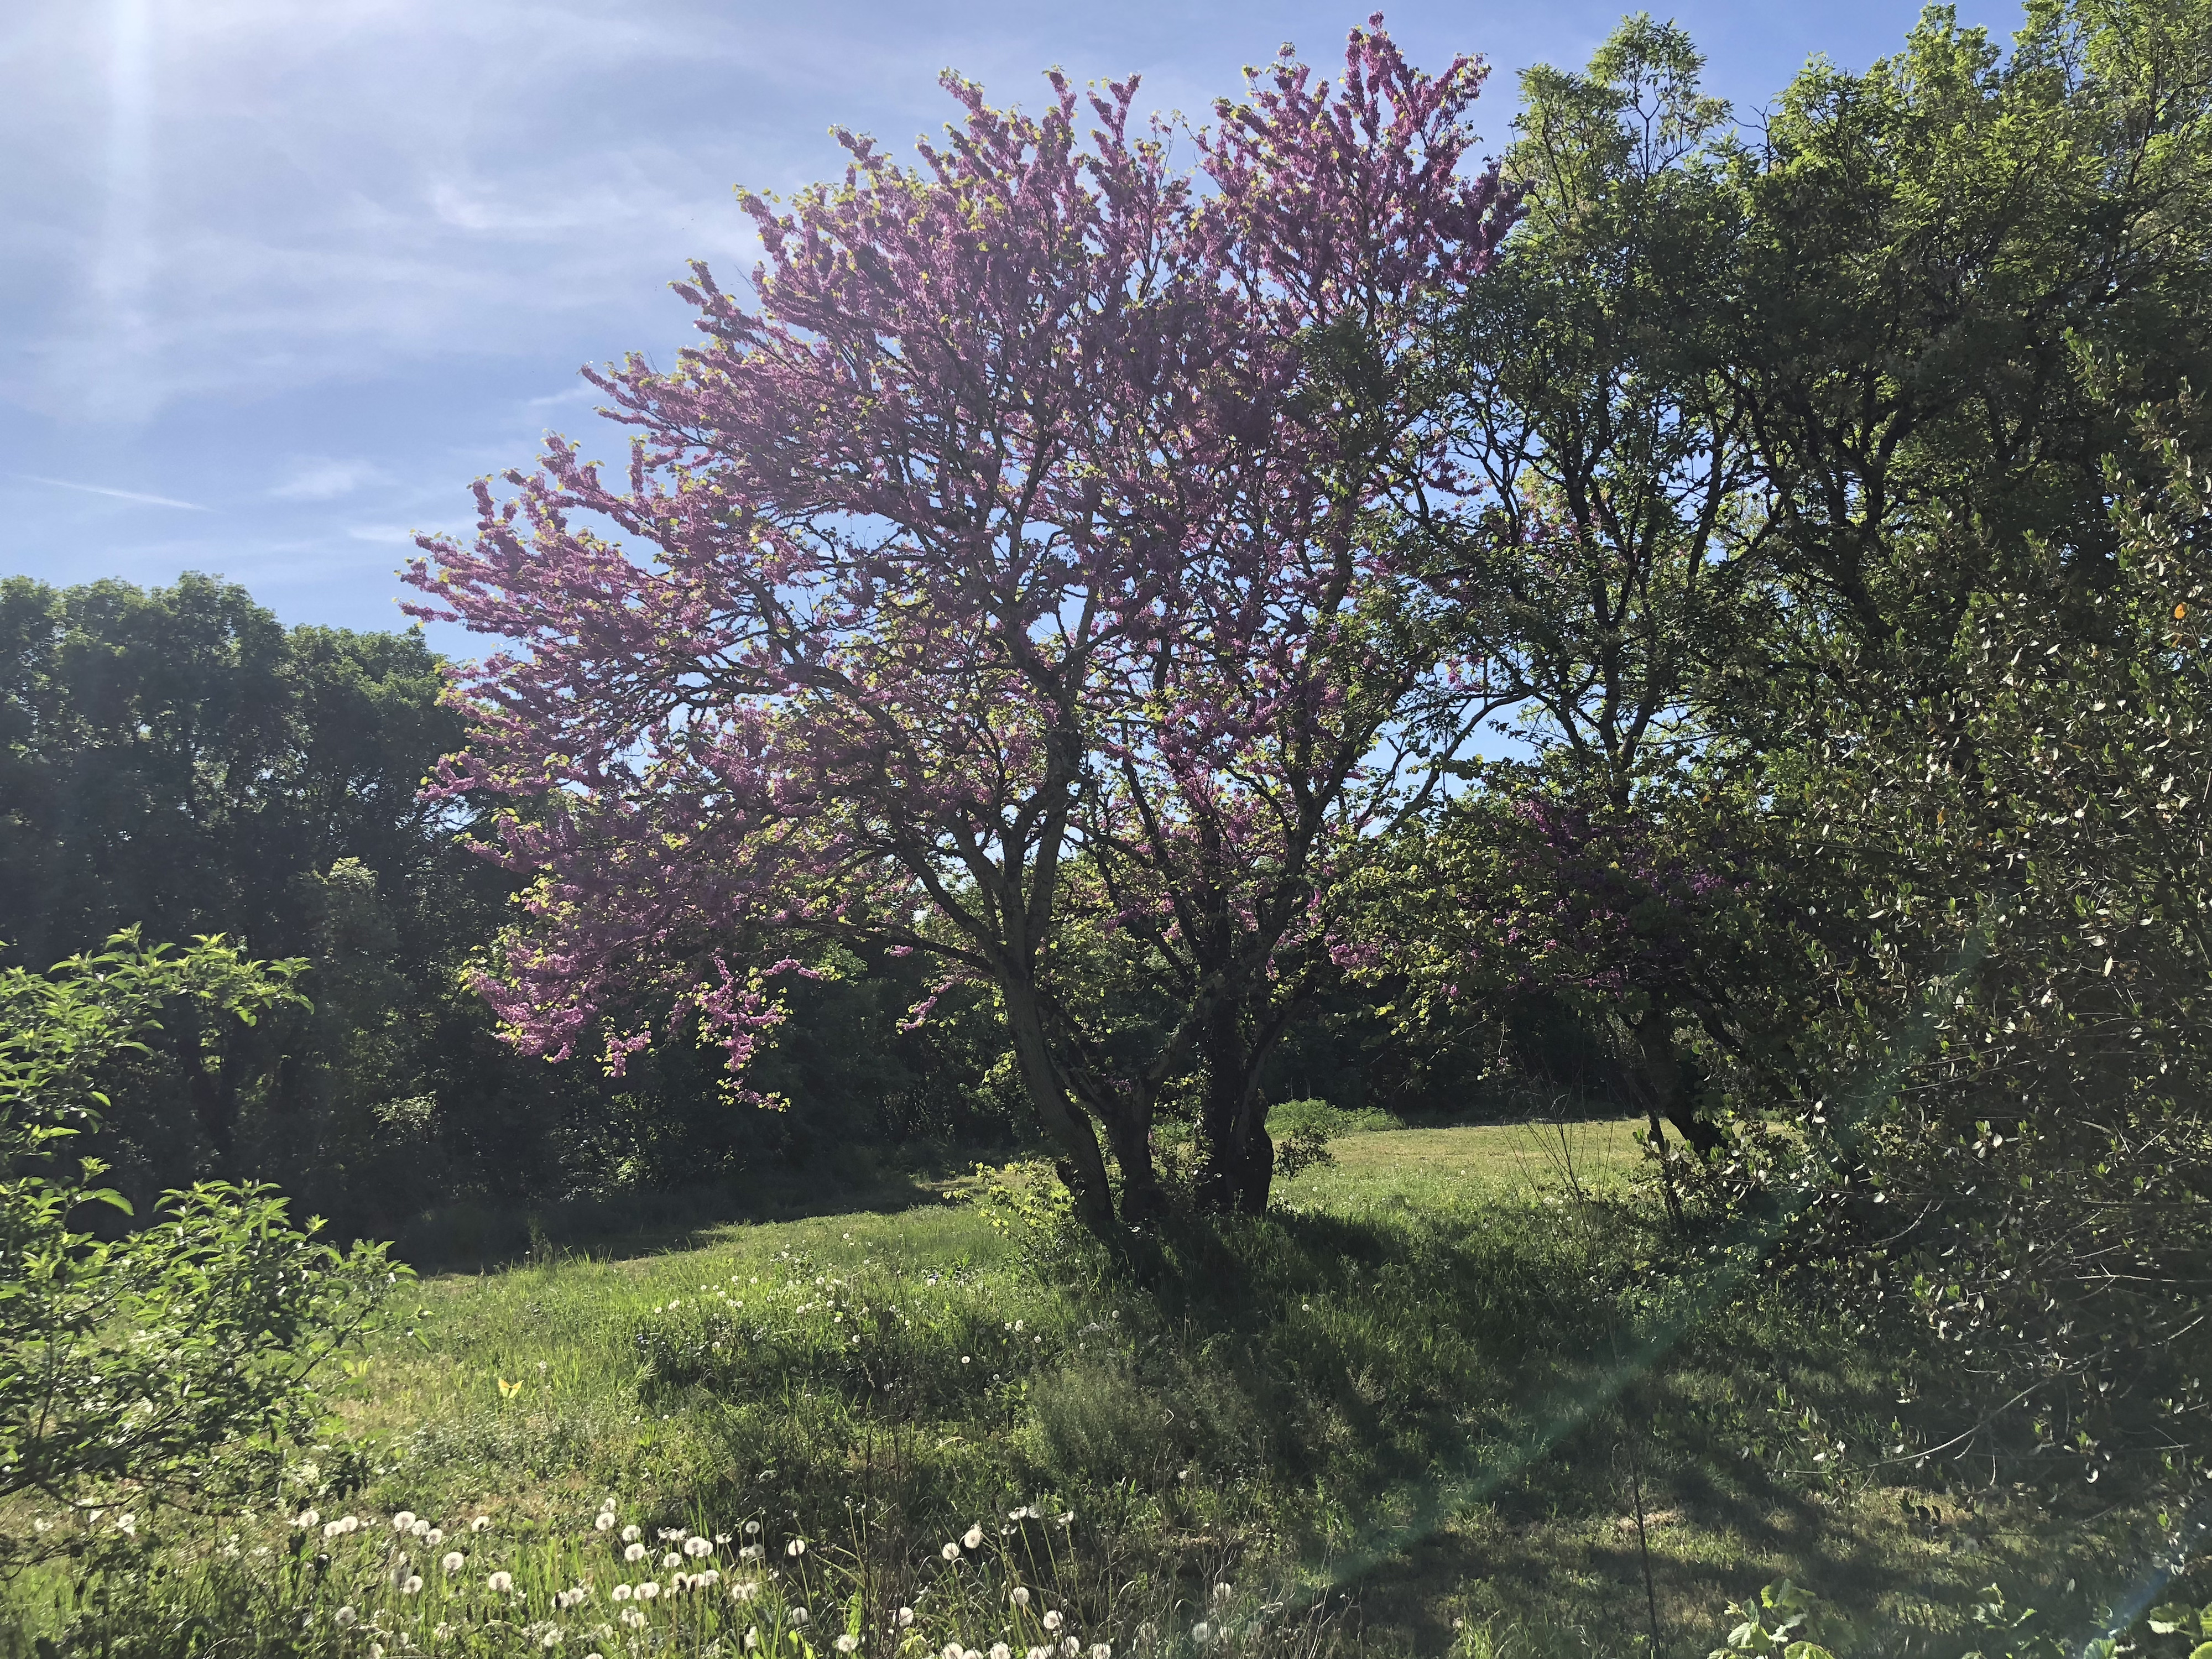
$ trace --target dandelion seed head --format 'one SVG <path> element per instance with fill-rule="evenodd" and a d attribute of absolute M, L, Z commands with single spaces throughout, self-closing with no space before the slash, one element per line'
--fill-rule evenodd
<path fill-rule="evenodd" d="M 641 1528 L 634 1524 L 623 1527 L 621 1533 L 622 1540 L 626 1543 L 635 1543 L 642 1537 Z"/>
<path fill-rule="evenodd" d="M 942 1559 L 948 1562 L 957 1562 L 960 1558 L 960 1546 L 956 1542 L 949 1541 L 941 1547 L 940 1554 Z"/>
<path fill-rule="evenodd" d="M 411 1529 L 417 1517 L 411 1511 L 402 1510 L 392 1516 L 391 1522 L 393 1530 L 398 1533 L 405 1533 Z"/>
<path fill-rule="evenodd" d="M 633 1587 L 627 1583 L 618 1583 L 613 1587 L 611 1592 L 611 1599 L 619 1601 L 626 1601 L 631 1599 L 634 1593 Z"/>
<path fill-rule="evenodd" d="M 980 1525 L 974 1525 L 963 1534 L 962 1541 L 970 1550 L 980 1548 L 984 1540 L 984 1532 Z"/>
<path fill-rule="evenodd" d="M 915 1611 L 911 1607 L 902 1606 L 897 1609 L 895 1616 L 896 1626 L 901 1629 L 911 1628 L 915 1621 Z"/>
<path fill-rule="evenodd" d="M 313 1528 L 320 1524 L 321 1518 L 318 1511 L 312 1508 L 302 1510 L 295 1519 L 294 1524 L 300 1528 Z"/>
<path fill-rule="evenodd" d="M 490 1519 L 488 1516 L 477 1515 L 471 1520 L 471 1532 L 479 1532 L 488 1528 L 491 1523 Z"/>
<path fill-rule="evenodd" d="M 432 1548 L 435 1548 L 444 1541 L 445 1534 L 441 1528 L 432 1527 L 422 1534 L 423 1541 Z"/>
<path fill-rule="evenodd" d="M 684 1565 L 684 1559 L 680 1553 L 672 1551 L 664 1554 L 660 1565 L 664 1570 L 679 1568 Z"/>
<path fill-rule="evenodd" d="M 1192 1638 L 1194 1643 L 1203 1644 L 1210 1640 L 1213 1633 L 1212 1626 L 1205 1621 L 1200 1621 L 1192 1627 Z"/>
<path fill-rule="evenodd" d="M 638 1600 L 650 1601 L 657 1598 L 660 1593 L 661 1587 L 656 1580 L 647 1580 L 636 1586 L 636 1596 Z"/>
<path fill-rule="evenodd" d="M 612 1530 L 616 1523 L 616 1516 L 611 1511 L 602 1510 L 596 1518 L 594 1524 L 597 1530 L 603 1532 Z"/>
<path fill-rule="evenodd" d="M 410 1574 L 404 1582 L 400 1587 L 403 1594 L 410 1596 L 419 1595 L 423 1588 L 424 1581 L 420 1574 Z"/>
<path fill-rule="evenodd" d="M 349 1605 L 343 1605 L 337 1609 L 333 1616 L 334 1623 L 341 1629 L 349 1628 L 357 1621 L 358 1616 L 355 1609 Z"/>
<path fill-rule="evenodd" d="M 802 1605 L 792 1607 L 788 1615 L 791 1623 L 794 1628 L 803 1627 L 810 1622 L 811 1615 L 807 1608 Z"/>
<path fill-rule="evenodd" d="M 465 1558 L 460 1551 L 448 1552 L 442 1559 L 441 1563 L 442 1569 L 448 1574 L 459 1571 L 465 1565 Z"/>
<path fill-rule="evenodd" d="M 711 1554 L 714 1547 L 709 1540 L 702 1536 L 692 1536 L 685 1540 L 683 1547 L 684 1554 L 696 1559 Z"/>
<path fill-rule="evenodd" d="M 757 1535 L 761 1530 L 761 1522 L 757 1520 L 750 1520 L 745 1522 L 744 1530 L 748 1536 Z"/>
<path fill-rule="evenodd" d="M 851 1654 L 861 1644 L 857 1636 L 848 1633 L 838 1636 L 832 1644 L 838 1654 Z"/>
<path fill-rule="evenodd" d="M 1112 1659 L 1112 1650 L 1109 1644 L 1102 1642 L 1093 1644 L 1090 1649 L 1088 1659 Z"/>
<path fill-rule="evenodd" d="M 624 1560 L 634 1563 L 644 1559 L 648 1553 L 646 1546 L 641 1542 L 633 1542 L 627 1546 L 623 1552 Z"/>
<path fill-rule="evenodd" d="M 497 1571 L 489 1575 L 487 1581 L 487 1588 L 496 1593 L 507 1593 L 513 1589 L 513 1576 L 506 1571 Z"/>
<path fill-rule="evenodd" d="M 1017 1586 L 1011 1593 L 1011 1600 L 1018 1606 L 1027 1608 L 1031 1599 L 1030 1593 L 1026 1587 Z"/>
<path fill-rule="evenodd" d="M 989 1650 L 989 1659 L 1012 1659 L 1012 1650 L 1008 1644 L 1002 1642 L 994 1644 Z"/>
<path fill-rule="evenodd" d="M 1064 1622 L 1063 1615 L 1058 1609 L 1047 1611 L 1043 1617 L 1042 1622 L 1044 1628 L 1048 1632 L 1057 1632 L 1061 1627 Z"/>

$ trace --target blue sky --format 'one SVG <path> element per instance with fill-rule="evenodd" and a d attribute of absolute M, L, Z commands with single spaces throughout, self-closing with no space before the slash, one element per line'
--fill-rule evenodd
<path fill-rule="evenodd" d="M 947 118 L 935 73 L 948 64 L 984 82 L 994 101 L 1036 104 L 1048 65 L 1085 79 L 1141 71 L 1146 103 L 1199 114 L 1286 38 L 1317 64 L 1334 62 L 1363 4 L 907 4 L 833 0 L 15 0 L 0 9 L 0 570 L 63 584 L 112 575 L 149 585 L 198 568 L 240 580 L 288 622 L 390 627 L 410 531 L 465 526 L 471 478 L 529 459 L 549 428 L 623 451 L 575 370 L 635 348 L 665 359 L 689 338 L 687 310 L 665 286 L 696 255 L 734 282 L 753 262 L 732 185 L 782 190 L 842 168 L 827 127 L 842 121 L 899 148 Z M 1752 113 L 1814 52 L 1856 68 L 1896 46 L 1918 12 L 1910 0 L 1696 0 L 1673 11 L 1708 53 L 1708 87 Z M 1579 65 L 1620 15 L 1620 3 L 1429 3 L 1395 6 L 1388 25 L 1420 64 L 1474 50 L 1497 66 L 1480 125 L 1493 148 L 1508 139 L 1516 70 L 1537 61 Z M 2018 0 L 1963 0 L 1962 20 L 2009 32 Z"/>

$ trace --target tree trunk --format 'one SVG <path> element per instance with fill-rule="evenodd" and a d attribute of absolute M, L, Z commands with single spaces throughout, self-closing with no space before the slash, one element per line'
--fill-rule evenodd
<path fill-rule="evenodd" d="M 1051 1056 L 1043 1023 L 1033 994 L 1020 987 L 1002 987 L 1008 1027 L 1026 1091 L 1045 1128 L 1062 1152 L 1061 1170 L 1075 1198 L 1078 1213 L 1091 1231 L 1103 1241 L 1117 1242 L 1120 1233 L 1103 1153 L 1090 1118 L 1075 1105 Z"/>
<path fill-rule="evenodd" d="M 1109 1144 L 1121 1176 L 1121 1219 L 1127 1227 L 1140 1227 L 1153 1224 L 1166 1212 L 1166 1196 L 1159 1184 L 1150 1139 L 1153 1115 L 1151 1092 L 1138 1082 L 1109 1087 L 1109 1096 L 1100 1103 L 1100 1115 L 1105 1125 Z"/>
<path fill-rule="evenodd" d="M 1202 1038 L 1207 1077 L 1200 1127 L 1201 1157 L 1194 1189 L 1200 1209 L 1212 1212 L 1265 1213 L 1272 1183 L 1274 1149 L 1264 1125 L 1265 1113 L 1255 1065 L 1244 1040 L 1238 1009 L 1225 998 L 1207 1020 Z"/>
<path fill-rule="evenodd" d="M 1649 1013 L 1633 1027 L 1640 1072 L 1651 1108 L 1671 1123 L 1702 1163 L 1725 1146 L 1725 1138 L 1717 1127 L 1699 1115 L 1696 1098 L 1674 1046 L 1672 1012 L 1661 1008 Z"/>

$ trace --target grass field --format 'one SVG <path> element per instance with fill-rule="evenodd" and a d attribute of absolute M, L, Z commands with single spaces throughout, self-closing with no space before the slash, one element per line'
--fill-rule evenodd
<path fill-rule="evenodd" d="M 1168 1240 L 1146 1284 L 1112 1273 L 1050 1215 L 1050 1183 L 1024 1170 L 899 1186 L 876 1206 L 714 1228 L 655 1246 L 404 1284 L 392 1322 L 332 1391 L 343 1430 L 269 1512 L 177 1534 L 178 1585 L 225 1550 L 246 1565 L 199 1617 L 268 1624 L 244 1652 L 356 1651 L 313 1608 L 356 1609 L 392 1650 L 505 1651 L 551 1635 L 605 1650 L 737 1650 L 744 1627 L 815 1644 L 827 1608 L 870 1651 L 935 1652 L 945 1641 L 1109 1640 L 1117 1653 L 1183 1650 L 1201 1620 L 1215 1647 L 1274 1651 L 1624 1653 L 1648 1642 L 1655 1610 L 1662 1651 L 1701 1655 L 1718 1639 L 1724 1605 L 1787 1573 L 1856 1610 L 1869 1629 L 1939 1635 L 1993 1581 L 2060 1619 L 2080 1616 L 2127 1563 L 2123 1525 L 2063 1528 L 1999 1491 L 1960 1498 L 1830 1469 L 1867 1462 L 1919 1386 L 1887 1333 L 1840 1329 L 1815 1285 L 1747 1273 L 1727 1255 L 1685 1276 L 1626 1123 L 1602 1122 L 1353 1133 L 1334 1142 L 1334 1163 L 1281 1181 L 1269 1217 Z M 664 1528 L 712 1554 L 721 1590 L 768 1571 L 753 1599 L 700 1616 L 688 1650 L 672 1598 L 641 1626 L 611 1625 L 605 1597 L 677 1559 Z M 404 1579 L 439 1553 L 387 1531 L 403 1510 L 438 1527 L 515 1573 L 492 1626 L 459 1572 L 403 1595 Z M 293 1506 L 364 1516 L 375 1547 L 289 1525 Z M 19 1627 L 62 1628 L 55 1580 L 16 1586 Z M 551 1602 L 588 1591 L 595 1626 Z M 621 1559 L 624 1527 L 641 1528 L 642 1565 Z"/>

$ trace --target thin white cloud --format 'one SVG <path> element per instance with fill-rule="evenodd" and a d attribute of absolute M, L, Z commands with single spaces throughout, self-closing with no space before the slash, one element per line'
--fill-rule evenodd
<path fill-rule="evenodd" d="M 24 480 L 52 487 L 142 504 L 202 512 L 212 510 L 204 505 L 150 493 L 80 483 L 38 475 L 15 474 Z"/>
<path fill-rule="evenodd" d="M 301 462 L 285 481 L 268 489 L 267 495 L 275 499 L 307 501 L 329 501 L 353 493 L 366 484 L 381 481 L 385 475 L 374 464 L 362 460 L 324 458 Z"/>
<path fill-rule="evenodd" d="M 412 544 L 416 532 L 405 527 L 386 525 L 366 525 L 350 527 L 346 533 L 353 539 L 374 544 L 399 545 Z"/>

